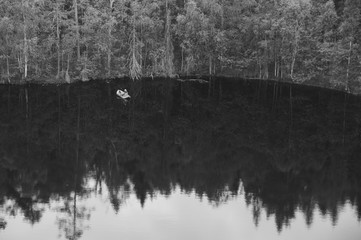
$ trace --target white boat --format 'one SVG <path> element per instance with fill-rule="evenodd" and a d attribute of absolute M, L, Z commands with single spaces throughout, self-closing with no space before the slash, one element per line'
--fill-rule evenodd
<path fill-rule="evenodd" d="M 5 229 L 6 228 L 7 222 L 5 221 L 6 220 L 0 217 L 0 229 Z"/>
<path fill-rule="evenodd" d="M 131 97 L 128 93 L 127 89 L 122 90 L 118 89 L 120 90 L 117 90 L 116 95 L 117 93 L 117 96 L 125 100 L 130 99 Z"/>

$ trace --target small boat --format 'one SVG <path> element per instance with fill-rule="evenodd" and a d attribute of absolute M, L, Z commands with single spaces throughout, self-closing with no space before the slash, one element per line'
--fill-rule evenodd
<path fill-rule="evenodd" d="M 8 223 L 4 220 L 6 219 L 0 218 L 0 229 L 5 229 L 7 224 Z"/>
<path fill-rule="evenodd" d="M 117 93 L 117 96 L 124 100 L 127 100 L 131 98 L 131 97 L 128 93 L 127 89 L 122 90 L 118 89 L 120 90 L 117 90 L 116 95 Z"/>

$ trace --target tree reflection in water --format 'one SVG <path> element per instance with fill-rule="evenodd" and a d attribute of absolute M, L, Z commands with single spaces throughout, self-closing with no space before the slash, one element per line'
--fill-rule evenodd
<path fill-rule="evenodd" d="M 86 221 L 91 217 L 91 207 L 79 204 L 78 199 L 85 199 L 91 194 L 103 194 L 102 186 L 106 185 L 109 201 L 117 213 L 133 191 L 143 207 L 148 198 L 160 194 L 169 196 L 176 185 L 185 193 L 195 191 L 198 196 L 206 196 L 210 203 L 217 206 L 240 194 L 244 195 L 246 203 L 253 210 L 254 222 L 257 226 L 263 211 L 268 217 L 274 215 L 278 231 L 289 225 L 297 211 L 302 211 L 307 225 L 311 226 L 316 209 L 337 224 L 340 207 L 348 203 L 355 207 L 359 221 L 361 217 L 360 187 L 361 181 L 361 156 L 359 144 L 360 98 L 349 97 L 346 110 L 344 108 L 343 95 L 337 92 L 295 86 L 292 90 L 292 123 L 289 118 L 288 86 L 276 84 L 278 96 L 272 96 L 273 87 L 263 88 L 261 84 L 249 82 L 236 83 L 223 81 L 221 96 L 208 100 L 208 88 L 198 83 L 170 83 L 163 87 L 161 82 L 146 82 L 134 87 L 139 94 L 127 105 L 123 105 L 111 93 L 125 85 L 114 81 L 107 84 L 96 82 L 66 86 L 28 86 L 27 93 L 28 104 L 25 104 L 23 87 L 11 86 L 11 95 L 6 87 L 0 87 L 0 93 L 8 100 L 0 103 L 0 181 L 1 206 L 5 206 L 5 200 L 12 200 L 12 205 L 6 207 L 5 215 L 21 214 L 32 224 L 38 222 L 44 210 L 38 204 L 56 201 L 64 203 L 55 209 L 58 213 L 57 224 L 67 239 L 78 239 L 87 227 Z M 89 189 L 88 182 L 94 181 L 94 185 Z"/>

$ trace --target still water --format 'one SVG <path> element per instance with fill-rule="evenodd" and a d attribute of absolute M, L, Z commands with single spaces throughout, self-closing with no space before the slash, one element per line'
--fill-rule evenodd
<path fill-rule="evenodd" d="M 197 82 L 165 82 L 156 80 L 133 84 L 120 81 L 105 83 L 95 81 L 81 84 L 54 86 L 0 86 L 0 239 L 165 239 L 361 239 L 361 99 L 338 92 L 314 88 L 263 82 L 222 80 L 211 86 Z M 117 99 L 115 91 L 126 87 L 133 98 L 128 102 Z"/>

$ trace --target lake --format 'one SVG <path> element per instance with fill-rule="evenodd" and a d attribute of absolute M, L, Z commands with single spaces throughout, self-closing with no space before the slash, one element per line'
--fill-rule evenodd
<path fill-rule="evenodd" d="M 342 239 L 355 240 L 361 237 L 361 98 L 336 91 L 304 86 L 293 86 L 283 83 L 251 80 L 217 79 L 211 87 L 200 81 L 181 81 L 156 79 L 135 83 L 117 80 L 107 82 L 95 81 L 56 86 L 26 85 L 0 85 L 0 239 L 148 239 L 160 240 L 179 239 Z M 116 90 L 128 88 L 131 100 L 127 102 L 117 98 Z"/>

